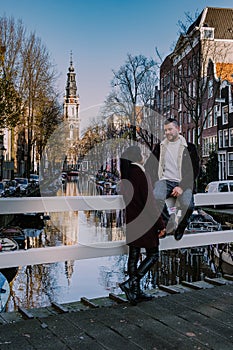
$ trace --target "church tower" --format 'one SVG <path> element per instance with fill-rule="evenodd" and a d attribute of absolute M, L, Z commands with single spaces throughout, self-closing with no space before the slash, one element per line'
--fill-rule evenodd
<path fill-rule="evenodd" d="M 69 138 L 70 140 L 75 142 L 75 141 L 79 140 L 80 119 L 79 118 L 79 96 L 77 95 L 76 74 L 73 65 L 72 53 L 71 51 L 70 58 L 70 64 L 67 75 L 66 94 L 64 98 L 63 111 L 64 116 L 64 120 L 68 122 L 69 126 L 70 133 L 69 134 Z"/>

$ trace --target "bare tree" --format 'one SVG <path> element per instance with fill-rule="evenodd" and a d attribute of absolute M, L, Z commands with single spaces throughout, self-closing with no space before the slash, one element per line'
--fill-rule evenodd
<path fill-rule="evenodd" d="M 20 121 L 20 117 L 22 113 L 22 100 L 16 85 L 17 74 L 18 74 L 17 70 L 20 60 L 20 48 L 22 44 L 24 36 L 24 29 L 21 21 L 15 22 L 13 18 L 2 17 L 0 20 L 0 35 L 1 51 L 0 74 L 0 128 L 14 128 Z"/>
<path fill-rule="evenodd" d="M 124 116 L 128 121 L 130 125 L 131 136 L 133 140 L 136 140 L 137 126 L 141 124 L 144 107 L 153 109 L 155 96 L 155 87 L 158 81 L 157 69 L 158 65 L 153 59 L 149 59 L 142 55 L 134 56 L 128 54 L 125 64 L 117 71 L 113 71 L 113 78 L 111 84 L 112 90 L 106 100 L 104 112 L 105 116 L 109 116 L 113 114 L 120 116 Z M 138 128 L 138 132 L 140 130 L 143 137 L 142 128 Z"/>
<path fill-rule="evenodd" d="M 53 130 L 56 124 L 58 124 L 61 118 L 60 111 L 58 113 L 58 97 L 57 93 L 54 89 L 56 74 L 55 70 L 51 62 L 49 54 L 47 50 L 35 33 L 31 33 L 28 35 L 21 21 L 15 22 L 13 18 L 2 17 L 0 20 L 0 37 L 1 43 L 6 49 L 2 66 L 2 71 L 1 80 L 4 93 L 1 102 L 5 102 L 5 108 L 1 118 L 2 124 L 16 129 L 11 132 L 15 138 L 14 142 L 21 154 L 23 161 L 27 155 L 27 165 L 26 172 L 28 177 L 33 167 L 33 162 L 34 156 L 38 151 L 37 145 L 43 146 L 46 139 Z M 3 107 L 0 102 L 1 110 Z M 16 136 L 14 135 L 18 135 L 18 141 Z"/>
<path fill-rule="evenodd" d="M 10 81 L 4 76 L 3 75 L 0 79 L 0 127 L 1 129 L 6 128 L 14 128 L 19 122 L 22 111 L 21 109 L 22 103 L 21 104 L 22 101 L 18 93 L 14 88 L 14 84 Z"/>
<path fill-rule="evenodd" d="M 21 48 L 21 72 L 20 91 L 23 96 L 26 113 L 25 118 L 25 125 L 27 129 L 28 157 L 27 156 L 28 162 L 27 171 L 29 176 L 31 170 L 32 150 L 34 148 L 37 141 L 37 134 L 36 132 L 37 128 L 42 126 L 45 124 L 41 124 L 41 112 L 48 101 L 52 101 L 55 95 L 52 87 L 54 83 L 55 73 L 51 64 L 48 52 L 46 48 L 38 37 L 36 37 L 35 33 L 31 33 L 29 37 L 24 42 Z M 44 131 L 46 135 L 46 129 L 49 124 L 46 124 Z"/>

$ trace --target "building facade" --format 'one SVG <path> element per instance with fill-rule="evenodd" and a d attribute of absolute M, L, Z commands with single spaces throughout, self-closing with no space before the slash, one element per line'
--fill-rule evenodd
<path fill-rule="evenodd" d="M 219 116 L 218 121 L 218 153 L 219 175 L 219 179 L 226 179 L 233 180 L 233 63 L 225 65 L 225 77 L 226 79 L 222 81 L 220 88 L 219 106 L 218 111 Z"/>
<path fill-rule="evenodd" d="M 226 64 L 233 63 L 233 9 L 206 7 L 198 17 L 179 38 L 172 53 L 167 56 L 161 65 L 160 74 L 160 82 L 161 102 L 160 100 L 161 114 L 165 117 L 173 117 L 179 120 L 181 127 L 181 131 L 188 141 L 196 143 L 199 147 L 199 153 L 204 164 L 208 159 L 210 152 L 216 149 L 218 145 L 218 118 L 222 112 L 219 102 L 220 92 L 220 88 L 225 74 Z"/>

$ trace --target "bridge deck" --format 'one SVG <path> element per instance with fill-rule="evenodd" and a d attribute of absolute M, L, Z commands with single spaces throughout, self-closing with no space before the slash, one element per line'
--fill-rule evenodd
<path fill-rule="evenodd" d="M 0 321 L 0 348 L 12 350 L 19 349 L 29 350 L 36 349 L 54 349 L 59 350 L 86 349 L 110 349 L 114 350 L 121 349 L 144 350 L 174 349 L 229 350 L 233 348 L 233 328 L 232 324 L 233 302 L 233 282 L 220 282 L 218 286 L 209 285 L 205 286 L 203 280 L 203 287 L 188 290 L 184 288 L 176 292 L 166 293 L 161 297 L 155 297 L 152 301 L 139 303 L 135 307 L 126 302 L 105 307 L 99 307 L 92 303 L 84 310 L 70 310 L 63 307 L 58 314 L 54 312 L 49 315 L 45 312 L 36 317 L 29 310 L 28 315 L 31 320 L 15 322 L 10 314 L 1 314 Z M 13 322 L 8 324 L 7 319 Z"/>

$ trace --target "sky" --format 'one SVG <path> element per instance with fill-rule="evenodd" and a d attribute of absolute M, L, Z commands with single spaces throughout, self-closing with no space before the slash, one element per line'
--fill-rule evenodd
<path fill-rule="evenodd" d="M 47 49 L 58 73 L 57 85 L 61 94 L 61 103 L 63 102 L 70 59 L 70 54 L 72 50 L 73 63 L 75 70 L 78 93 L 80 98 L 80 110 L 81 128 L 85 128 L 96 115 L 110 91 L 110 84 L 113 77 L 113 70 L 117 71 L 125 62 L 128 54 L 135 56 L 141 54 L 149 58 L 156 58 L 155 50 L 156 46 L 164 59 L 171 52 L 174 44 L 178 38 L 178 20 L 185 21 L 185 13 L 189 13 L 194 16 L 196 12 L 200 13 L 205 7 L 232 7 L 232 0 L 195 0 L 191 1 L 183 0 L 63 0 L 42 0 L 38 1 L 24 0 L 0 0 L 0 15 L 22 20 L 25 29 L 29 32 L 35 32 Z"/>

